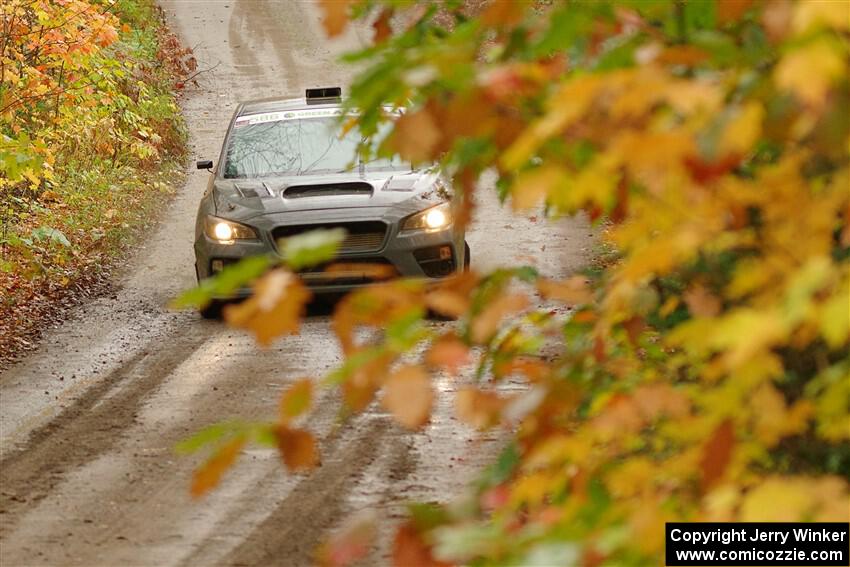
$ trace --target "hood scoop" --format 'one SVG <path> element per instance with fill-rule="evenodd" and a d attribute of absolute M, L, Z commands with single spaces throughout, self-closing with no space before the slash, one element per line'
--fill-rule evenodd
<path fill-rule="evenodd" d="M 351 195 L 360 195 L 371 196 L 373 192 L 373 187 L 369 183 L 361 182 L 343 182 L 339 183 L 332 183 L 309 185 L 293 185 L 288 187 L 282 192 L 282 196 L 286 199 L 291 199 L 311 197 L 321 197 Z"/>
<path fill-rule="evenodd" d="M 242 198 L 267 198 L 275 196 L 273 190 L 263 181 L 259 186 L 243 184 L 234 184 L 234 187 Z"/>

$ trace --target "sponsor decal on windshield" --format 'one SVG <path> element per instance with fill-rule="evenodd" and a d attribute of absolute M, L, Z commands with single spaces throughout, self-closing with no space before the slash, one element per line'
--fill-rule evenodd
<path fill-rule="evenodd" d="M 304 110 L 284 111 L 242 116 L 237 119 L 235 125 L 239 126 L 246 125 L 252 125 L 264 123 L 291 120 L 320 117 L 332 117 L 341 116 L 343 113 L 342 109 L 308 109 Z M 351 112 L 346 113 L 352 115 L 357 113 Z"/>
<path fill-rule="evenodd" d="M 339 108 L 334 108 L 330 109 L 308 109 L 288 111 L 282 111 L 259 114 L 247 115 L 237 118 L 234 125 L 235 127 L 273 122 L 304 119 L 322 117 L 337 117 L 343 115 L 343 110 Z M 392 116 L 400 116 L 400 110 L 385 108 L 385 111 Z M 344 113 L 349 116 L 355 116 L 360 115 L 358 111 L 351 110 Z"/>

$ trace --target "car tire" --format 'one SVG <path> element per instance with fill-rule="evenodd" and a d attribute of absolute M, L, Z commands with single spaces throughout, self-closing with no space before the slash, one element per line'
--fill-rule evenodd
<path fill-rule="evenodd" d="M 223 303 L 219 301 L 213 300 L 208 304 L 199 310 L 199 312 L 202 318 L 210 320 L 220 320 L 222 316 Z"/>

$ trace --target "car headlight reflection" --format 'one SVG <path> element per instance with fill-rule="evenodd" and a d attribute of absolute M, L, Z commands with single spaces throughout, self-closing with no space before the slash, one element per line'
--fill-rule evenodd
<path fill-rule="evenodd" d="M 235 240 L 250 239 L 256 239 L 257 235 L 254 229 L 245 225 L 232 221 L 212 216 L 206 216 L 205 231 L 208 237 L 223 244 L 232 244 Z"/>
<path fill-rule="evenodd" d="M 439 230 L 447 228 L 451 225 L 451 216 L 450 203 L 444 203 L 418 213 L 406 219 L 402 226 L 402 230 Z"/>

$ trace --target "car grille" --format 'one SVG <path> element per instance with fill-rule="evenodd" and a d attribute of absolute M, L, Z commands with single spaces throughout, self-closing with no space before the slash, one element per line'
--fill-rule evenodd
<path fill-rule="evenodd" d="M 380 250 L 386 237 L 387 225 L 380 221 L 364 221 L 358 222 L 287 226 L 281 226 L 273 229 L 272 233 L 275 240 L 321 228 L 323 229 L 342 228 L 346 230 L 347 234 L 340 247 L 340 253 L 349 253 L 372 252 Z"/>

